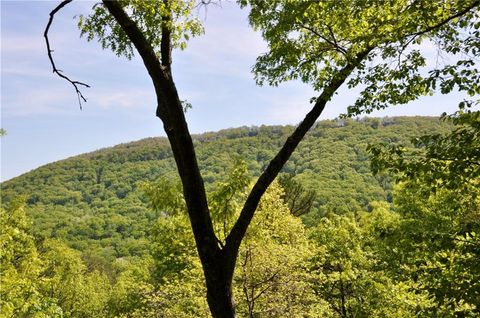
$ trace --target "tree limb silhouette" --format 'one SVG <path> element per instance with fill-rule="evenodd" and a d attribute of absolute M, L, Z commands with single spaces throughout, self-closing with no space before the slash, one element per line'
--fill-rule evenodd
<path fill-rule="evenodd" d="M 49 30 L 54 18 L 55 14 L 65 6 L 74 0 L 64 0 L 53 10 L 49 14 L 50 17 L 44 32 L 44 36 L 46 43 L 47 49 L 47 53 L 52 66 L 53 72 L 57 74 L 60 77 L 66 80 L 71 83 L 74 87 L 76 92 L 79 104 L 80 110 L 82 109 L 82 99 L 85 103 L 87 101 L 80 90 L 78 86 L 91 87 L 87 84 L 79 81 L 72 80 L 68 77 L 62 73 L 62 71 L 57 68 L 54 62 L 52 54 L 53 50 L 51 48 L 49 40 L 48 35 Z"/>

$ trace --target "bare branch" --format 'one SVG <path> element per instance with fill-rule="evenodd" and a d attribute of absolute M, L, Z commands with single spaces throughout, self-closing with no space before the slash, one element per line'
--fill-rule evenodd
<path fill-rule="evenodd" d="M 199 0 L 195 6 L 195 8 L 199 9 L 203 7 L 205 10 L 206 12 L 209 5 L 213 5 L 221 8 L 222 6 L 221 4 L 222 0 Z"/>
<path fill-rule="evenodd" d="M 60 77 L 66 80 L 71 83 L 74 87 L 77 95 L 80 109 L 82 109 L 82 99 L 85 103 L 87 101 L 81 92 L 78 86 L 83 86 L 88 88 L 90 87 L 88 84 L 78 81 L 71 80 L 70 78 L 63 74 L 61 70 L 57 69 L 57 68 L 54 62 L 52 54 L 53 50 L 51 48 L 49 40 L 48 35 L 49 30 L 54 18 L 55 14 L 65 6 L 74 0 L 64 0 L 53 10 L 49 14 L 50 17 L 44 32 L 44 36 L 46 43 L 47 49 L 47 53 L 52 66 L 53 72 L 57 74 Z"/>

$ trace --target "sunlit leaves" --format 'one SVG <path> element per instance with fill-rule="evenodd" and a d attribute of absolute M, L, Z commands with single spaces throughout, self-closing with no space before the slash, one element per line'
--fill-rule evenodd
<path fill-rule="evenodd" d="M 231 171 L 227 180 L 223 182 L 218 182 L 215 186 L 215 190 L 209 194 L 209 200 L 212 218 L 214 222 L 214 227 L 218 235 L 222 240 L 225 239 L 229 232 L 237 214 L 246 195 L 247 188 L 250 184 L 250 180 L 247 169 L 247 164 L 243 161 L 236 161 Z"/>
<path fill-rule="evenodd" d="M 30 221 L 26 216 L 22 205 L 17 202 L 7 210 L 1 209 L 0 218 L 2 230 L 1 239 L 1 285 L 0 300 L 2 317 L 33 317 L 37 318 L 52 317 L 81 317 L 104 316 L 106 312 L 106 305 L 109 295 L 110 284 L 105 274 L 101 274 L 97 271 L 87 272 L 85 264 L 81 260 L 79 252 L 71 249 L 59 241 L 49 240 L 44 241 L 37 247 L 33 237 L 30 233 Z"/>
<path fill-rule="evenodd" d="M 337 216 L 333 215 L 323 219 L 311 232 L 311 239 L 314 244 L 315 253 L 311 260 L 309 270 L 310 274 L 309 278 L 318 297 L 326 300 L 329 309 L 334 317 L 407 317 L 415 315 L 416 311 L 432 306 L 425 295 L 413 291 L 414 283 L 408 280 L 400 282 L 396 281 L 383 269 L 381 255 L 377 253 L 378 240 L 383 237 L 375 237 L 398 223 L 398 219 L 378 204 L 377 208 L 370 214 Z"/>
<path fill-rule="evenodd" d="M 319 311 L 313 309 L 318 302 L 313 296 L 304 275 L 303 262 L 310 253 L 305 230 L 300 220 L 292 215 L 282 200 L 283 191 L 276 183 L 270 187 L 261 202 L 258 212 L 249 229 L 245 240 L 241 247 L 234 279 L 234 296 L 240 316 L 247 316 L 251 314 L 264 314 L 271 317 L 309 313 L 314 317 Z M 192 233 L 185 213 L 161 216 L 154 228 L 152 238 L 152 254 L 155 260 L 153 276 L 159 288 L 149 287 L 139 294 L 143 308 L 136 309 L 133 315 L 149 317 L 159 313 L 166 317 L 198 317 L 209 316 L 204 296 L 206 291 Z M 229 225 L 229 219 L 239 214 L 240 205 L 235 202 L 244 195 L 249 182 L 245 164 L 238 162 L 232 168 L 226 180 L 217 184 L 216 189 L 208 197 L 214 212 L 214 225 L 221 234 L 224 224 Z"/>
<path fill-rule="evenodd" d="M 475 1 L 442 1 L 420 2 L 402 0 L 396 1 L 269 1 L 243 0 L 240 4 L 251 6 L 250 23 L 260 31 L 269 45 L 269 51 L 258 58 L 254 71 L 258 83 L 274 85 L 296 78 L 311 84 L 315 90 L 322 91 L 341 68 L 350 63 L 363 51 L 373 49 L 360 63 L 354 65 L 356 69 L 349 82 L 349 88 L 359 86 L 362 91 L 355 104 L 349 107 L 347 116 L 354 116 L 397 104 L 405 104 L 423 95 L 431 94 L 437 87 L 444 94 L 450 93 L 454 88 L 466 92 L 471 96 L 478 94 L 478 73 L 475 61 L 478 57 L 478 9 L 479 3 Z M 429 46 L 437 49 L 437 60 L 426 63 L 432 53 L 426 52 Z M 442 54 L 452 57 L 453 62 L 441 59 Z"/>
<path fill-rule="evenodd" d="M 203 28 L 199 20 L 195 16 L 195 8 L 196 1 L 192 0 L 186 1 L 179 0 L 165 1 L 125 0 L 121 2 L 125 10 L 132 20 L 136 23 L 159 56 L 162 38 L 162 29 L 171 32 L 171 43 L 174 48 L 185 49 L 188 41 L 191 37 L 197 36 L 203 33 Z M 93 6 L 93 13 L 87 16 L 80 16 L 78 23 L 82 36 L 86 36 L 89 41 L 97 38 L 104 49 L 109 49 L 119 56 L 125 56 L 130 59 L 134 54 L 134 52 L 132 44 L 123 30 L 102 4 L 98 3 Z"/>
<path fill-rule="evenodd" d="M 479 314 L 480 272 L 478 268 L 478 260 L 480 256 L 480 247 L 477 235 L 480 230 L 480 175 L 479 112 L 467 109 L 452 116 L 445 116 L 445 120 L 452 121 L 454 125 L 451 133 L 425 135 L 413 140 L 415 150 L 395 145 L 369 147 L 373 156 L 372 165 L 376 172 L 388 172 L 394 175 L 400 183 L 396 187 L 394 194 L 394 207 L 400 217 L 399 222 L 386 233 L 379 249 L 393 275 L 401 279 L 414 279 L 418 284 L 418 289 L 428 292 L 436 302 L 436 306 L 429 309 L 429 314 L 435 316 L 475 317 Z"/>
<path fill-rule="evenodd" d="M 246 317 L 258 316 L 271 317 L 293 317 L 305 315 L 313 317 L 318 317 L 312 308 L 315 301 L 304 271 L 305 261 L 311 252 L 305 229 L 300 220 L 292 215 L 282 199 L 283 190 L 277 183 L 273 183 L 263 198 L 256 214 L 241 246 L 234 278 L 234 289 L 239 315 Z"/>
<path fill-rule="evenodd" d="M 428 185 L 433 189 L 444 187 L 454 190 L 465 191 L 469 188 L 478 186 L 480 175 L 480 112 L 476 111 L 459 112 L 458 115 L 444 117 L 444 120 L 452 122 L 456 125 L 452 132 L 445 135 L 435 134 L 425 135 L 414 139 L 413 143 L 416 149 L 407 150 L 403 145 L 378 145 L 370 146 L 369 150 L 373 156 L 372 161 L 372 168 L 375 173 L 387 170 L 395 173 L 400 180 L 415 180 Z"/>
<path fill-rule="evenodd" d="M 161 212 L 167 215 L 176 215 L 185 213 L 185 202 L 183 197 L 182 186 L 179 180 L 172 180 L 165 178 L 161 178 L 154 182 L 139 182 L 139 186 L 148 198 L 150 204 L 154 210 Z"/>
<path fill-rule="evenodd" d="M 41 261 L 38 254 L 31 231 L 31 222 L 27 217 L 24 210 L 24 203 L 22 199 L 17 199 L 8 209 L 0 208 L 0 225 L 1 229 L 0 238 L 0 263 L 1 267 L 0 286 L 0 312 L 2 316 L 7 317 L 17 316 L 18 317 L 25 317 L 29 316 L 40 317 L 42 311 L 42 301 L 37 279 L 41 270 Z M 52 307 L 53 313 L 59 309 L 52 305 L 45 306 Z M 46 312 L 50 310 L 47 308 L 43 308 Z"/>

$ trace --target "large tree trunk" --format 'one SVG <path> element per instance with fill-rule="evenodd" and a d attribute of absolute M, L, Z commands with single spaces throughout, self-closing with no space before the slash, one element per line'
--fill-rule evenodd
<path fill-rule="evenodd" d="M 221 249 L 218 239 L 215 234 L 209 211 L 202 177 L 201 177 L 192 140 L 183 111 L 182 105 L 177 92 L 171 73 L 171 31 L 166 27 L 162 29 L 161 62 L 158 58 L 151 45 L 136 24 L 126 13 L 119 2 L 103 0 L 103 3 L 123 29 L 137 49 L 152 80 L 157 97 L 157 107 L 156 114 L 162 121 L 169 140 L 182 184 L 187 209 L 195 240 L 205 277 L 207 288 L 207 300 L 214 318 L 226 318 L 235 317 L 231 286 L 236 255 Z"/>
<path fill-rule="evenodd" d="M 361 53 L 335 75 L 319 97 L 313 108 L 294 132 L 258 179 L 249 195 L 239 216 L 225 242 L 224 246 L 220 243 L 214 232 L 206 197 L 205 189 L 198 165 L 192 140 L 183 111 L 182 105 L 173 80 L 170 66 L 171 62 L 171 31 L 166 27 L 162 27 L 161 61 L 142 32 L 126 13 L 118 1 L 103 0 L 104 5 L 121 26 L 140 54 L 154 85 L 158 104 L 156 114 L 162 121 L 169 140 L 183 186 L 183 190 L 192 229 L 204 273 L 207 289 L 207 299 L 213 318 L 235 318 L 235 308 L 232 295 L 232 282 L 235 265 L 241 243 L 256 210 L 261 198 L 299 143 L 321 114 L 326 104 L 335 92 L 350 74 L 359 62 L 370 52 L 370 48 Z"/>
<path fill-rule="evenodd" d="M 217 270 L 205 275 L 207 288 L 207 300 L 211 313 L 214 318 L 235 318 L 235 308 L 232 293 L 232 276 L 219 266 L 217 266 Z"/>
<path fill-rule="evenodd" d="M 202 260 L 202 264 L 207 288 L 207 300 L 211 313 L 214 318 L 235 318 L 235 306 L 232 291 L 232 280 L 235 267 L 235 263 L 236 255 L 230 254 L 229 250 L 221 249 L 215 254 L 209 253 L 207 256 L 207 260 Z"/>
<path fill-rule="evenodd" d="M 364 50 L 349 58 L 347 64 L 341 69 L 335 71 L 329 83 L 325 85 L 314 106 L 288 139 L 260 176 L 250 192 L 237 220 L 233 226 L 224 243 L 220 243 L 214 231 L 206 196 L 203 180 L 200 173 L 193 143 L 171 72 L 172 54 L 172 35 L 171 22 L 173 13 L 166 9 L 161 18 L 161 54 L 159 58 L 151 43 L 142 30 L 123 9 L 122 2 L 111 0 L 103 0 L 103 4 L 132 42 L 141 57 L 154 85 L 158 103 L 156 114 L 161 119 L 170 142 L 182 184 L 190 221 L 204 273 L 207 289 L 207 299 L 213 318 L 235 318 L 235 308 L 232 295 L 232 282 L 235 265 L 241 243 L 262 197 L 300 142 L 319 117 L 327 103 L 352 72 L 368 55 L 374 47 L 367 46 Z M 48 32 L 55 13 L 73 0 L 64 0 L 50 14 L 50 18 L 44 33 L 47 45 L 48 55 L 55 73 L 70 82 L 75 88 L 80 101 L 85 99 L 79 90 L 78 85 L 89 86 L 77 81 L 72 81 L 57 70 L 52 58 L 48 37 Z M 403 38 L 420 36 L 441 27 L 455 18 L 459 17 L 479 5 L 477 0 L 461 11 L 449 17 L 437 24 L 411 34 L 405 34 Z M 168 8 L 170 0 L 163 0 L 163 4 Z"/>

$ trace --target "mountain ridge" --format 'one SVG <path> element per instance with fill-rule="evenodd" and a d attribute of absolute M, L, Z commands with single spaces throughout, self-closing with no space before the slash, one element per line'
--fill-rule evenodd
<path fill-rule="evenodd" d="M 164 137 L 151 137 L 96 150 L 50 163 L 2 183 L 2 202 L 7 204 L 20 194 L 26 197 L 27 211 L 34 223 L 35 236 L 57 238 L 82 251 L 92 252 L 108 259 L 134 255 L 143 255 L 148 247 L 145 238 L 148 234 L 149 226 L 158 218 L 158 212 L 153 211 L 138 185 L 140 181 L 154 182 L 160 179 L 175 179 L 177 175 L 168 140 Z M 284 167 L 283 173 L 294 174 L 296 180 L 309 190 L 317 190 L 317 196 L 312 213 L 303 217 L 306 224 L 315 224 L 319 217 L 328 213 L 340 214 L 370 209 L 370 203 L 376 201 L 388 201 L 391 185 L 388 178 L 372 176 L 366 147 L 368 143 L 397 142 L 408 144 L 410 138 L 427 133 L 448 131 L 451 126 L 435 117 L 406 117 L 369 118 L 319 121 L 302 142 Z M 192 135 L 197 151 L 197 157 L 208 191 L 213 191 L 215 183 L 226 179 L 237 158 L 245 161 L 253 180 L 269 162 L 292 131 L 294 126 L 245 126 Z"/>

